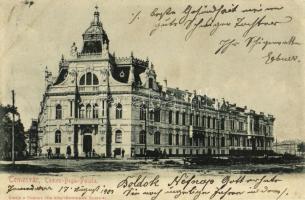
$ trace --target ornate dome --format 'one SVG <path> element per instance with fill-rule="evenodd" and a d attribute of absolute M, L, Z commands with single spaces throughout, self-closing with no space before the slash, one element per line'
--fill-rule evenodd
<path fill-rule="evenodd" d="M 104 48 L 108 49 L 109 41 L 108 37 L 106 33 L 103 28 L 101 21 L 100 23 L 98 8 L 96 5 L 96 10 L 94 13 L 94 18 L 90 25 L 90 27 L 84 32 L 83 37 L 84 44 L 83 46 L 82 53 L 101 53 L 103 48 Z"/>

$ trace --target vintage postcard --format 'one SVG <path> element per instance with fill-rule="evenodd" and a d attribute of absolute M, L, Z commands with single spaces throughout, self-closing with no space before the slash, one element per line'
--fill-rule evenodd
<path fill-rule="evenodd" d="M 161 200 L 165 199 L 190 200 L 208 200 L 253 199 L 290 200 L 305 199 L 305 156 L 305 4 L 304 0 L 215 0 L 190 1 L 160 0 L 155 1 L 125 0 L 118 1 L 104 0 L 8 0 L 0 1 L 0 123 L 0 200 L 85 200 L 140 199 Z"/>

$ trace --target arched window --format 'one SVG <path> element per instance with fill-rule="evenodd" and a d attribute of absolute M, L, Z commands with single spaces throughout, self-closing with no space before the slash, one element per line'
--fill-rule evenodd
<path fill-rule="evenodd" d="M 79 82 L 80 85 L 85 85 L 85 75 L 83 75 L 80 80 L 80 84 Z"/>
<path fill-rule="evenodd" d="M 61 143 L 61 131 L 59 130 L 58 129 L 55 133 L 55 143 Z"/>
<path fill-rule="evenodd" d="M 90 104 L 89 103 L 86 107 L 86 118 L 91 118 L 91 113 L 92 109 Z"/>
<path fill-rule="evenodd" d="M 61 105 L 57 104 L 59 105 L 56 105 L 56 114 L 55 118 L 58 119 L 62 119 L 62 109 Z"/>
<path fill-rule="evenodd" d="M 98 85 L 99 83 L 97 76 L 94 74 L 93 75 L 93 85 Z"/>
<path fill-rule="evenodd" d="M 153 88 L 153 78 L 149 78 L 149 88 Z"/>
<path fill-rule="evenodd" d="M 154 144 L 160 144 L 160 133 L 158 130 L 156 133 L 155 131 L 154 138 Z"/>
<path fill-rule="evenodd" d="M 146 107 L 143 103 L 140 107 L 140 120 L 145 120 L 146 118 Z"/>
<path fill-rule="evenodd" d="M 79 108 L 79 118 L 85 118 L 85 109 L 84 105 L 80 105 Z"/>
<path fill-rule="evenodd" d="M 86 85 L 92 85 L 92 73 L 90 72 L 89 71 L 86 75 Z"/>
<path fill-rule="evenodd" d="M 98 118 L 98 106 L 96 103 L 93 107 L 93 118 Z"/>
<path fill-rule="evenodd" d="M 115 133 L 115 143 L 122 143 L 122 131 L 121 130 L 117 130 Z"/>
<path fill-rule="evenodd" d="M 140 130 L 139 137 L 139 143 L 141 144 L 145 144 L 145 132 L 143 129 L 141 132 Z"/>
<path fill-rule="evenodd" d="M 116 109 L 116 119 L 121 119 L 122 117 L 122 106 L 119 102 L 119 104 L 117 104 Z"/>
<path fill-rule="evenodd" d="M 172 133 L 169 133 L 168 138 L 168 144 L 171 145 L 172 145 Z"/>
<path fill-rule="evenodd" d="M 87 72 L 86 74 L 81 77 L 79 85 L 98 85 L 99 83 L 98 79 L 96 75 L 90 72 Z"/>
<path fill-rule="evenodd" d="M 152 120 L 154 119 L 154 109 L 150 109 L 149 112 L 149 119 Z"/>

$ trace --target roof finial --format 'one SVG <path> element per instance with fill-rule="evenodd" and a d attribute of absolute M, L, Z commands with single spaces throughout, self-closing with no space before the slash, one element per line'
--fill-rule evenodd
<path fill-rule="evenodd" d="M 94 22 L 92 22 L 96 25 L 100 24 L 99 23 L 99 16 L 98 7 L 96 4 L 95 9 L 96 9 L 94 13 Z"/>

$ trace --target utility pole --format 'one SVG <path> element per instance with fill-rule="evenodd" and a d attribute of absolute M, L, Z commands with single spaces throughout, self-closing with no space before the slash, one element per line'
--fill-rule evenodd
<path fill-rule="evenodd" d="M 14 132 L 15 116 L 15 93 L 13 89 L 12 92 L 12 97 L 13 113 L 12 111 L 13 116 L 12 127 L 12 163 L 14 166 L 15 162 L 15 150 L 14 152 L 15 145 L 15 141 L 14 141 L 15 139 Z"/>
<path fill-rule="evenodd" d="M 217 130 L 217 152 L 218 150 L 217 154 L 217 158 L 219 158 L 220 152 L 220 111 L 219 107 L 220 107 L 219 103 L 217 103 L 217 118 L 216 122 Z"/>
<path fill-rule="evenodd" d="M 144 109 L 145 125 L 144 124 L 145 128 L 145 150 L 144 148 L 145 162 L 147 159 L 147 112 L 148 114 L 147 109 L 145 105 L 145 103 L 142 108 L 143 109 Z"/>

